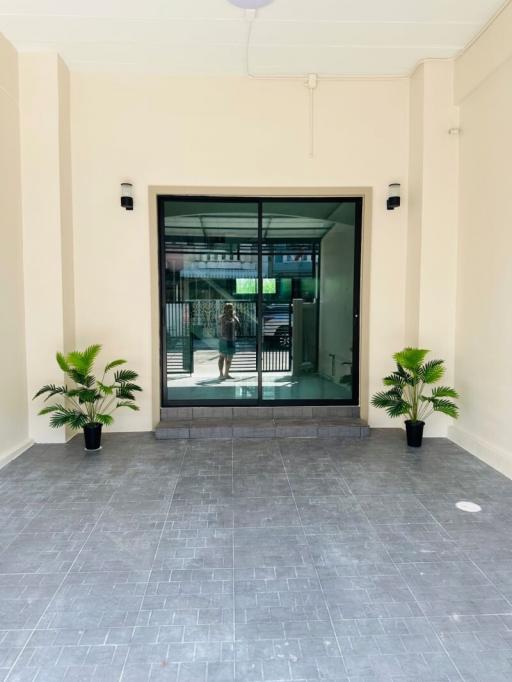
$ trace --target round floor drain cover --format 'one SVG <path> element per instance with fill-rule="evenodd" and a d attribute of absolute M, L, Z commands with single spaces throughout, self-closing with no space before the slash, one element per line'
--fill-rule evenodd
<path fill-rule="evenodd" d="M 472 502 L 464 501 L 458 501 L 455 506 L 460 510 L 467 512 L 480 512 L 482 508 L 477 504 Z"/>

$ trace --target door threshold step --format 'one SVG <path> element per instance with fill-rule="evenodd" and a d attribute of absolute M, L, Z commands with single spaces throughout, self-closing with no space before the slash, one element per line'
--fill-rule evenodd
<path fill-rule="evenodd" d="M 360 418 L 360 406 L 336 405 L 285 405 L 278 406 L 267 405 L 263 406 L 238 406 L 234 407 L 218 406 L 186 407 L 161 407 L 160 416 L 161 421 L 177 420 L 182 421 L 204 419 L 231 420 L 235 421 L 252 419 L 322 419 Z"/>
<path fill-rule="evenodd" d="M 176 419 L 160 421 L 155 430 L 155 437 L 160 440 L 173 439 L 201 439 L 298 437 L 327 438 L 337 437 L 361 439 L 369 436 L 369 428 L 366 422 L 358 418 L 343 417 L 343 418 L 320 419 L 316 418 L 242 419 L 206 419 L 180 420 Z"/>

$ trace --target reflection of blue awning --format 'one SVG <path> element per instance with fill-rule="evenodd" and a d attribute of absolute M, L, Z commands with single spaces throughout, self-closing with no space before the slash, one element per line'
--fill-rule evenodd
<path fill-rule="evenodd" d="M 182 278 L 207 279 L 241 279 L 243 278 L 256 279 L 258 275 L 256 270 L 229 268 L 220 268 L 214 267 L 212 268 L 189 268 L 182 270 L 180 274 Z"/>

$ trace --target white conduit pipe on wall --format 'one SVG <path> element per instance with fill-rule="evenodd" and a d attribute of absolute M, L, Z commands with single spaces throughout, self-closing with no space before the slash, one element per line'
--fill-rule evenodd
<path fill-rule="evenodd" d="M 310 147 L 309 154 L 310 158 L 314 158 L 315 152 L 315 93 L 318 83 L 318 78 L 316 74 L 309 74 L 306 84 L 309 90 L 310 111 L 309 112 L 310 141 Z"/>
<path fill-rule="evenodd" d="M 318 86 L 319 81 L 373 80 L 387 78 L 391 79 L 397 77 L 383 76 L 346 76 L 326 75 L 310 73 L 306 75 L 288 74 L 273 75 L 271 74 L 257 74 L 251 69 L 250 58 L 250 52 L 254 23 L 257 16 L 257 9 L 245 9 L 245 16 L 248 26 L 246 40 L 245 61 L 246 75 L 250 78 L 256 80 L 294 80 L 303 82 L 309 91 L 309 157 L 314 159 L 315 151 L 315 92 Z"/>
<path fill-rule="evenodd" d="M 250 59 L 250 51 L 253 27 L 257 14 L 257 10 L 249 9 L 244 12 L 245 14 L 248 26 L 246 41 L 245 61 L 246 70 L 246 74 L 249 78 L 257 80 L 296 80 L 303 81 L 309 90 L 309 157 L 314 159 L 315 145 L 314 114 L 314 92 L 317 87 L 318 79 L 317 74 L 309 74 L 308 77 L 297 75 L 270 75 L 256 74 L 251 70 Z"/>

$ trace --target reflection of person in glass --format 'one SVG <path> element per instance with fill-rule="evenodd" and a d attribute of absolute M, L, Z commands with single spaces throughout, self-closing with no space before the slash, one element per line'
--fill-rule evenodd
<path fill-rule="evenodd" d="M 226 303 L 222 314 L 219 321 L 219 349 L 220 355 L 218 364 L 219 368 L 219 380 L 232 379 L 229 372 L 233 357 L 236 351 L 236 343 L 235 345 L 236 333 L 240 323 L 235 314 L 233 304 Z"/>

